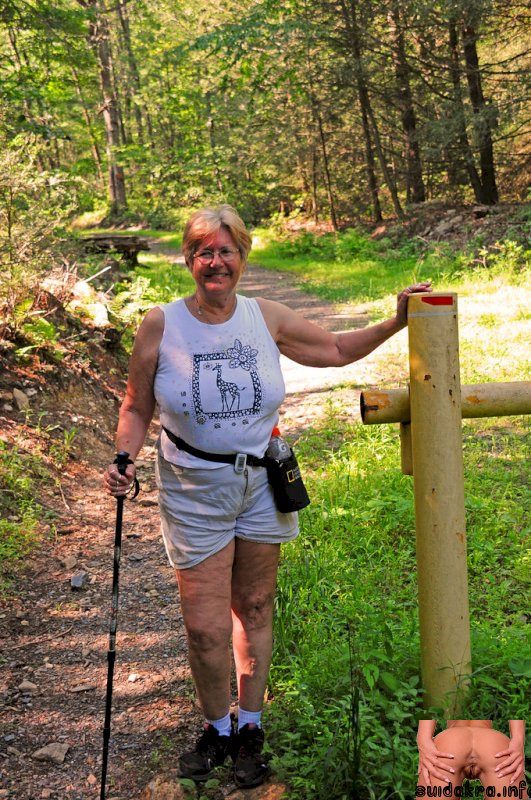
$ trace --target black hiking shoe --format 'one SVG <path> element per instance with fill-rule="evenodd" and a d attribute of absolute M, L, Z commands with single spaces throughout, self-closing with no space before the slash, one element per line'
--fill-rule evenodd
<path fill-rule="evenodd" d="M 200 782 L 208 780 L 214 768 L 223 764 L 231 749 L 231 736 L 221 736 L 213 725 L 209 724 L 197 741 L 194 749 L 182 755 L 179 760 L 179 766 L 180 776 Z"/>
<path fill-rule="evenodd" d="M 271 772 L 267 759 L 262 753 L 264 738 L 263 730 L 257 727 L 251 729 L 247 723 L 241 729 L 235 737 L 233 756 L 234 764 L 234 779 L 239 788 L 250 788 L 260 785 Z"/>

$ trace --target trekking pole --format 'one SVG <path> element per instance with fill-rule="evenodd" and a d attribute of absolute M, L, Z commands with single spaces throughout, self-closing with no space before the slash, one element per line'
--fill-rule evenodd
<path fill-rule="evenodd" d="M 107 657 L 108 665 L 106 699 L 105 718 L 103 732 L 103 744 L 100 800 L 105 800 L 106 781 L 111 723 L 112 699 L 114 665 L 116 654 L 115 648 L 118 612 L 119 586 L 119 571 L 121 551 L 122 527 L 124 496 L 118 496 L 117 501 L 117 508 L 115 534 L 111 616 L 109 646 Z M 129 458 L 129 453 L 120 450 L 116 455 L 115 463 L 117 464 L 119 473 L 124 475 L 128 464 L 132 463 Z M 134 498 L 138 494 L 139 486 L 136 477 Z"/>

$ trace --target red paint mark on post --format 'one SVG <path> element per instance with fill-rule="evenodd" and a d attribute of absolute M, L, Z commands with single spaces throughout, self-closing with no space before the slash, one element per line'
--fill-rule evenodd
<path fill-rule="evenodd" d="M 421 301 L 431 305 L 453 305 L 453 296 L 435 296 L 431 295 L 432 296 L 421 297 Z"/>

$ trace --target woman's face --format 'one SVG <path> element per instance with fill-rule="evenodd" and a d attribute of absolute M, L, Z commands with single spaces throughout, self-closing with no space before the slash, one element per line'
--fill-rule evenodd
<path fill-rule="evenodd" d="M 222 227 L 216 232 L 204 238 L 197 247 L 192 261 L 191 272 L 198 288 L 206 294 L 226 296 L 235 291 L 238 282 L 244 270 L 244 265 L 240 254 L 228 230 Z M 212 260 L 198 257 L 206 251 L 216 251 Z M 224 258 L 219 251 L 228 251 Z"/>

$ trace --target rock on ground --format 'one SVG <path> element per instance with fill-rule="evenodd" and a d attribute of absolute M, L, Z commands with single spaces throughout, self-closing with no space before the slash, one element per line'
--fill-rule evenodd
<path fill-rule="evenodd" d="M 42 761 L 48 761 L 59 765 L 63 763 L 67 752 L 69 748 L 69 745 L 62 743 L 51 743 L 34 752 L 32 757 L 37 760 Z"/>
<path fill-rule="evenodd" d="M 19 691 L 24 692 L 32 692 L 37 690 L 37 685 L 32 682 L 28 680 L 23 680 L 19 685 L 18 687 Z"/>
<path fill-rule="evenodd" d="M 22 411 L 27 410 L 30 408 L 29 400 L 26 394 L 22 391 L 15 387 L 12 391 L 13 397 L 17 405 L 18 409 Z"/>

